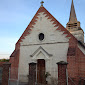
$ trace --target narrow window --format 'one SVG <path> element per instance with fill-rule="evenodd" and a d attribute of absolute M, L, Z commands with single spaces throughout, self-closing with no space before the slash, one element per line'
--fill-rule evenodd
<path fill-rule="evenodd" d="M 39 35 L 39 39 L 41 42 L 44 38 L 44 35 L 45 34 L 41 33 Z"/>

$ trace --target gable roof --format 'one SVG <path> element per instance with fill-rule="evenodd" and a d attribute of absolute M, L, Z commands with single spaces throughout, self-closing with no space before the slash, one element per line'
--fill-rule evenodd
<path fill-rule="evenodd" d="M 85 50 L 85 44 L 83 42 L 79 41 L 78 42 Z"/>
<path fill-rule="evenodd" d="M 60 26 L 59 27 L 57 30 L 65 31 L 64 32 L 64 34 L 67 34 L 67 37 L 71 37 L 71 36 L 75 38 L 76 39 L 71 33 L 58 22 L 46 9 L 42 6 L 38 9 L 38 11 L 37 12 L 27 27 L 23 33 L 20 38 L 17 42 L 16 45 L 20 43 L 18 42 L 22 42 L 22 38 L 23 40 L 24 38 L 27 34 L 30 34 L 30 30 L 31 31 L 33 30 L 29 28 L 33 28 L 33 25 L 36 24 L 34 23 L 38 21 L 36 20 L 38 17 L 39 13 L 44 12 L 44 14 L 46 14 L 45 18 L 46 17 L 49 17 L 47 18 L 52 20 L 50 21 L 55 21 L 52 23 L 56 25 L 54 27 Z"/>
<path fill-rule="evenodd" d="M 16 49 L 17 51 L 20 47 L 20 41 L 21 43 L 23 38 L 24 40 L 25 36 L 26 36 L 31 33 L 29 32 L 33 30 L 30 28 L 34 28 L 33 25 L 35 25 L 37 21 L 39 14 L 39 13 L 43 12 L 45 12 L 43 13 L 47 15 L 44 17 L 48 17 L 48 19 L 52 19 L 51 20 L 55 26 L 53 27 L 57 27 L 57 26 L 59 27 L 55 30 L 65 31 L 64 32 L 63 34 L 67 34 L 66 38 L 67 37 L 71 37 L 69 38 L 72 39 L 73 41 L 73 39 L 77 41 L 77 40 L 66 28 L 65 29 L 63 25 L 60 24 L 62 23 L 57 22 L 59 21 L 55 19 L 42 5 L 38 10 L 29 24 L 19 39 L 16 44 L 16 46 L 14 52 L 10 55 L 12 56 L 14 56 L 15 51 L 16 53 Z M 13 54 L 13 55 L 12 55 L 12 54 Z"/>

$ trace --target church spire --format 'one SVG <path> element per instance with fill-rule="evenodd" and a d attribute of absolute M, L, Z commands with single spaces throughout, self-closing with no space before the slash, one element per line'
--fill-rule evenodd
<path fill-rule="evenodd" d="M 66 29 L 74 36 L 78 39 L 76 40 L 82 41 L 80 42 L 84 42 L 84 33 L 81 27 L 80 26 L 80 22 L 78 21 L 77 20 L 74 6 L 73 0 L 72 1 L 70 13 L 69 21 L 66 25 Z"/>
<path fill-rule="evenodd" d="M 73 0 L 72 0 L 71 9 L 70 13 L 69 22 L 76 22 L 77 20 L 75 10 Z"/>

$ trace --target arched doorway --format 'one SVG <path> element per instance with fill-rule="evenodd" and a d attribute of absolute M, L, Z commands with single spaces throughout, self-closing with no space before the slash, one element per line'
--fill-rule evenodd
<path fill-rule="evenodd" d="M 37 83 L 43 84 L 46 83 L 45 72 L 45 60 L 43 59 L 38 59 L 37 62 Z"/>

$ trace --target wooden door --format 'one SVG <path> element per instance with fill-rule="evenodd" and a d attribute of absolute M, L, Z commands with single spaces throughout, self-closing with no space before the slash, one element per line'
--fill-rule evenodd
<path fill-rule="evenodd" d="M 46 79 L 45 78 L 45 60 L 43 59 L 38 59 L 37 62 L 37 82 L 41 84 L 44 84 Z"/>

